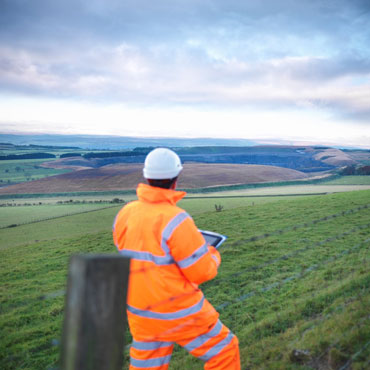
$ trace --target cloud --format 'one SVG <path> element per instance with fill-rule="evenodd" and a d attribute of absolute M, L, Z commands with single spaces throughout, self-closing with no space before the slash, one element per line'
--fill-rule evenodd
<path fill-rule="evenodd" d="M 198 107 L 202 109 L 249 111 L 257 110 L 274 112 L 283 110 L 324 112 L 338 119 L 352 119 L 370 124 L 370 6 L 367 0 L 246 1 L 242 0 L 164 0 L 160 1 L 138 0 L 68 0 L 60 1 L 38 0 L 29 1 L 13 0 L 2 0 L 0 7 L 0 92 L 10 95 L 15 94 L 53 98 L 129 104 L 135 107 Z"/>
<path fill-rule="evenodd" d="M 265 109 L 272 109 L 310 107 L 316 109 L 327 109 L 363 120 L 369 118 L 370 70 L 370 62 L 362 59 L 343 60 L 312 57 L 290 57 L 276 58 L 259 62 L 225 58 L 221 59 L 193 46 L 175 49 L 164 45 L 148 49 L 125 43 L 114 47 L 100 46 L 89 48 L 84 52 L 65 49 L 63 53 L 43 53 L 8 48 L 0 50 L 0 84 L 8 89 L 50 96 L 62 96 L 80 99 L 91 99 L 111 101 L 123 101 L 138 105 L 142 104 L 157 105 L 196 104 L 221 107 L 244 108 L 259 107 Z"/>

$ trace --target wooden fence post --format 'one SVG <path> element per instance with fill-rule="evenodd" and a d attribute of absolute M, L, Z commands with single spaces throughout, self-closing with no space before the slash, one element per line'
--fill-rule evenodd
<path fill-rule="evenodd" d="M 115 255 L 83 255 L 72 257 L 70 261 L 62 343 L 61 358 L 61 370 L 121 370 L 123 362 L 124 339 L 126 322 L 126 300 L 129 269 L 129 259 Z"/>

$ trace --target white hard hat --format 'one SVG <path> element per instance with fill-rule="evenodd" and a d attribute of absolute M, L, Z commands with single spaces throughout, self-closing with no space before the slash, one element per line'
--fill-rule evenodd
<path fill-rule="evenodd" d="M 169 149 L 165 148 L 158 148 L 151 151 L 146 157 L 143 172 L 144 178 L 149 179 L 171 179 L 177 177 L 183 168 L 179 157 L 176 153 Z"/>

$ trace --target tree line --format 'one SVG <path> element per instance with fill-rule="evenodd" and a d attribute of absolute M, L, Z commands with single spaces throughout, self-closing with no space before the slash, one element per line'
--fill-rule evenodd
<path fill-rule="evenodd" d="M 56 158 L 56 155 L 49 153 L 39 152 L 41 153 L 32 153 L 20 154 L 16 154 L 6 155 L 0 156 L 0 160 L 9 160 L 28 159 L 39 159 Z"/>
<path fill-rule="evenodd" d="M 117 151 L 113 152 L 109 151 L 101 152 L 90 152 L 82 154 L 83 153 L 74 152 L 61 154 L 59 158 L 77 157 L 76 156 L 82 157 L 86 159 L 99 158 L 122 157 L 134 157 L 147 155 L 153 148 L 135 148 L 134 150 L 126 151 Z"/>
<path fill-rule="evenodd" d="M 370 165 L 360 166 L 352 165 L 348 165 L 350 166 L 347 166 L 340 171 L 340 173 L 342 176 L 346 176 L 357 175 L 366 176 L 370 175 Z"/>

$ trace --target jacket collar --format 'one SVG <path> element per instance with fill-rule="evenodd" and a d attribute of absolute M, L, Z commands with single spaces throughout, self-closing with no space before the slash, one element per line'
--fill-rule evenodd
<path fill-rule="evenodd" d="M 158 187 L 154 187 L 144 183 L 140 183 L 137 188 L 137 195 L 140 201 L 143 201 L 151 203 L 168 202 L 174 205 L 186 195 L 186 192 L 166 189 L 163 189 Z"/>

